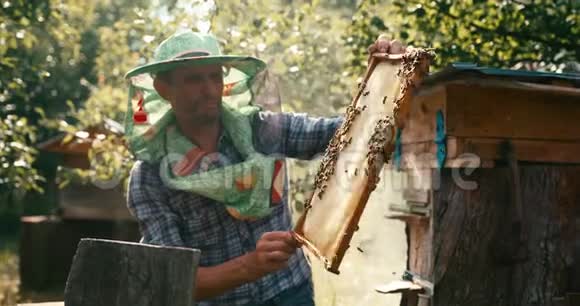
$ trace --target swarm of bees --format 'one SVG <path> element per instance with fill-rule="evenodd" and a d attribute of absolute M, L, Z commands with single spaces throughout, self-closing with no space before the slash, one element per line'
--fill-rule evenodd
<path fill-rule="evenodd" d="M 329 179 L 334 173 L 339 153 L 346 147 L 352 143 L 352 137 L 347 137 L 349 131 L 354 121 L 359 114 L 367 109 L 367 104 L 360 107 L 353 106 L 354 103 L 347 107 L 344 122 L 336 132 L 325 152 L 325 154 L 320 164 L 314 183 L 319 199 L 322 199 L 323 195 L 327 188 L 327 183 Z M 378 170 L 374 169 L 378 158 L 389 158 L 390 156 L 383 156 L 385 146 L 388 142 L 393 140 L 395 128 L 393 117 L 387 116 L 377 122 L 374 131 L 368 144 L 367 163 L 363 173 L 367 176 L 372 176 L 374 183 L 378 182 Z M 403 58 L 403 64 L 396 74 L 404 81 L 399 98 L 394 100 L 395 108 L 395 117 L 401 103 L 401 98 L 406 90 L 413 86 L 410 76 L 417 68 L 423 58 L 434 56 L 433 50 L 419 50 L 406 53 Z M 366 90 L 367 85 L 365 81 L 358 83 L 359 92 L 364 96 L 368 96 L 371 90 Z M 381 101 L 383 105 L 387 103 L 388 96 L 383 96 Z M 309 200 L 305 205 L 305 209 L 309 209 L 311 205 Z M 355 169 L 353 175 L 358 176 L 358 169 Z"/>

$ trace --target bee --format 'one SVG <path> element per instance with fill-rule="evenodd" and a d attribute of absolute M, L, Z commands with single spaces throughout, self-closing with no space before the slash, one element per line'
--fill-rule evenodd
<path fill-rule="evenodd" d="M 363 93 L 363 96 L 367 96 L 370 92 L 371 91 L 365 91 L 367 92 Z"/>
<path fill-rule="evenodd" d="M 382 102 L 382 104 L 385 104 L 387 97 L 388 96 L 384 96 Z"/>
<path fill-rule="evenodd" d="M 354 176 L 357 176 L 358 172 L 358 170 L 356 167 L 354 171 Z"/>

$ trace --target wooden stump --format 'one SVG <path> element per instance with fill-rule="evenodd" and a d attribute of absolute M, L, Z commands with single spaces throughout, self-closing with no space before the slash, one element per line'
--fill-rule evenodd
<path fill-rule="evenodd" d="M 65 293 L 65 306 L 116 306 L 127 305 L 154 306 L 158 305 L 189 306 L 194 304 L 193 299 L 196 272 L 200 254 L 199 250 L 171 247 L 164 247 L 134 243 L 97 239 L 82 239 L 78 246 L 67 282 Z"/>
<path fill-rule="evenodd" d="M 132 241 L 138 241 L 140 237 L 137 221 L 93 220 L 65 220 L 52 216 L 23 216 L 21 220 L 20 247 L 19 254 L 20 258 L 19 263 L 21 283 L 21 290 L 25 297 L 28 291 L 58 291 L 62 295 L 69 272 L 70 266 L 80 240 L 84 238 L 93 238 Z"/>
<path fill-rule="evenodd" d="M 575 293 L 580 291 L 580 166 L 519 165 L 519 176 L 521 212 L 514 203 L 518 190 L 514 188 L 512 172 L 509 167 L 476 170 L 470 178 L 476 181 L 479 186 L 474 190 L 465 190 L 459 187 L 453 178 L 453 169 L 443 169 L 439 178 L 440 186 L 434 190 L 433 213 L 433 256 L 423 256 L 420 263 L 412 263 L 411 268 L 416 265 L 429 266 L 432 259 L 432 278 L 435 283 L 434 305 L 459 306 L 544 306 L 575 305 Z"/>
<path fill-rule="evenodd" d="M 51 267 L 61 266 L 54 261 L 56 256 L 52 257 L 51 246 L 51 242 L 54 241 L 53 234 L 58 228 L 58 222 L 50 219 L 45 216 L 27 216 L 21 218 L 21 226 L 19 256 L 19 269 L 21 284 L 21 290 L 34 289 L 46 289 L 51 286 L 51 281 L 62 279 L 61 285 L 65 282 L 66 274 L 59 277 L 58 273 L 51 273 Z M 61 252 L 60 258 L 64 257 Z M 62 285 L 59 290 L 62 292 Z"/>

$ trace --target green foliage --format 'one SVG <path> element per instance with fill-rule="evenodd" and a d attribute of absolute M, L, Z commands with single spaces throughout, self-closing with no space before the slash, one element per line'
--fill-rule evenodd
<path fill-rule="evenodd" d="M 43 191 L 38 184 L 42 179 L 37 172 L 32 166 L 36 156 L 37 151 L 28 145 L 35 141 L 35 128 L 27 124 L 27 119 L 23 117 L 18 117 L 15 115 L 9 115 L 0 121 L 0 153 L 0 191 L 6 191 L 8 186 L 13 186 L 16 190 L 23 191 L 28 190 Z"/>
<path fill-rule="evenodd" d="M 4 1 L 0 20 L 0 64 L 0 117 L 27 118 L 25 125 L 31 129 L 11 131 L 23 152 L 27 152 L 25 160 L 32 159 L 26 166 L 8 170 L 12 177 L 2 180 L 0 191 L 14 192 L 30 190 L 39 191 L 38 185 L 23 184 L 39 177 L 39 173 L 33 166 L 35 150 L 30 146 L 38 139 L 44 140 L 60 133 L 65 135 L 64 142 L 70 141 L 77 132 L 89 129 L 103 130 L 105 120 L 123 121 L 127 98 L 126 86 L 123 76 L 126 71 L 150 56 L 155 45 L 176 29 L 178 20 L 187 20 L 186 14 L 178 12 L 172 14 L 174 21 L 163 22 L 154 16 L 162 9 L 161 5 L 151 6 L 148 1 L 121 1 L 101 0 L 82 3 L 72 0 L 46 0 L 42 1 Z M 113 134 L 95 142 L 95 148 L 89 154 L 94 157 L 93 167 L 87 171 L 75 171 L 75 177 L 86 180 L 102 182 L 112 169 L 120 170 L 122 180 L 131 165 L 127 160 L 127 153 L 121 136 Z M 0 159 L 7 165 L 21 164 L 19 155 L 0 151 Z M 10 139 L 2 137 L 0 141 L 4 148 L 8 147 Z M 108 144 L 109 150 L 101 149 Z M 65 175 L 63 179 L 72 177 Z"/>
<path fill-rule="evenodd" d="M 580 37 L 580 2 L 564 0 L 515 1 L 471 0 L 462 1 L 440 0 L 394 0 L 394 13 L 402 17 L 399 23 L 399 37 L 413 45 L 434 47 L 438 56 L 434 66 L 441 67 L 457 61 L 467 61 L 494 67 L 515 68 L 527 68 L 554 71 L 564 71 L 568 62 L 580 60 L 578 37 Z"/>
<path fill-rule="evenodd" d="M 90 44 L 85 43 L 91 35 L 83 35 L 94 9 L 94 3 L 80 6 L 74 1 L 3 1 L 0 17 L 0 75 L 0 115 L 9 130 L 0 137 L 0 144 L 7 148 L 9 143 L 18 143 L 20 154 L 5 151 L 0 152 L 0 158 L 10 167 L 4 170 L 9 177 L 0 184 L 0 190 L 4 196 L 10 199 L 27 191 L 40 191 L 40 172 L 34 168 L 34 162 L 37 152 L 32 146 L 39 139 L 43 139 L 55 133 L 39 124 L 38 120 L 42 115 L 53 116 L 66 109 L 66 101 L 75 101 L 78 105 L 87 97 L 88 89 L 79 84 L 79 80 L 90 72 L 92 50 Z M 12 120 L 23 124 L 9 126 Z"/>
<path fill-rule="evenodd" d="M 358 7 L 345 34 L 343 35 L 345 43 L 349 51 L 348 64 L 346 69 L 351 75 L 358 76 L 362 76 L 367 66 L 367 62 L 368 54 L 367 49 L 377 38 L 381 34 L 389 32 L 389 28 L 384 21 L 385 17 L 378 14 L 385 12 L 379 8 L 385 5 L 377 0 L 369 0 L 367 1 L 362 1 Z"/>
<path fill-rule="evenodd" d="M 292 1 L 292 6 L 286 1 L 271 1 L 261 0 L 248 2 L 218 1 L 216 13 L 212 19 L 212 32 L 224 39 L 224 51 L 239 54 L 250 54 L 265 60 L 269 65 L 270 71 L 278 81 L 284 110 L 291 111 L 307 111 L 313 114 L 329 115 L 349 102 L 348 85 L 352 80 L 343 70 L 346 63 L 347 52 L 340 35 L 347 28 L 348 20 L 340 16 L 338 11 L 325 8 L 317 1 Z"/>
<path fill-rule="evenodd" d="M 17 305 L 20 299 L 19 288 L 19 276 L 18 253 L 16 243 L 17 239 L 10 237 L 8 243 L 8 248 L 5 244 L 7 237 L 0 235 L 0 239 L 3 243 L 0 248 L 0 275 L 2 275 L 3 279 L 0 283 L 0 306 L 8 306 Z"/>
<path fill-rule="evenodd" d="M 59 169 L 59 186 L 64 187 L 73 179 L 82 183 L 91 183 L 103 188 L 114 188 L 121 184 L 126 187 L 128 175 L 133 163 L 132 156 L 125 146 L 122 135 L 108 132 L 105 128 L 105 120 L 112 120 L 119 123 L 123 122 L 127 104 L 127 88 L 123 76 L 127 71 L 151 57 L 155 46 L 163 39 L 177 29 L 177 23 L 163 23 L 157 18 L 147 19 L 148 15 L 161 8 L 157 7 L 146 8 L 137 6 L 133 7 L 126 3 L 124 9 L 107 7 L 106 19 L 97 19 L 102 25 L 94 27 L 95 38 L 99 47 L 95 53 L 93 70 L 96 82 L 92 83 L 85 82 L 91 93 L 80 108 L 70 103 L 68 111 L 55 118 L 44 120 L 45 126 L 50 126 L 66 133 L 65 141 L 72 140 L 74 135 L 80 131 L 95 129 L 102 131 L 92 143 L 92 147 L 89 152 L 90 169 Z M 73 125 L 66 123 L 65 118 L 74 118 Z M 176 19 L 185 18 L 184 14 L 175 13 Z"/>
<path fill-rule="evenodd" d="M 89 4 L 85 6 L 73 5 L 74 1 L 46 1 L 3 1 L 4 8 L 0 17 L 0 25 L 3 29 L 0 33 L 0 41 L 7 42 L 0 45 L 0 67 L 2 71 L 0 78 L 0 103 L 2 113 L 11 113 L 28 117 L 34 125 L 36 117 L 34 116 L 33 107 L 40 107 L 51 115 L 58 113 L 64 109 L 64 100 L 84 100 L 88 91 L 85 87 L 79 85 L 77 81 L 91 69 L 90 55 L 92 50 L 86 47 L 87 36 L 83 36 L 80 30 L 86 27 L 85 23 L 94 8 Z"/>

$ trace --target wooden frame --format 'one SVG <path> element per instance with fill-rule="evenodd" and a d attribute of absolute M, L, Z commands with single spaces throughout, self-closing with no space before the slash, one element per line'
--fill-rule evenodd
<path fill-rule="evenodd" d="M 294 236 L 313 254 L 325 263 L 325 269 L 338 275 L 340 264 L 349 245 L 353 234 L 358 228 L 358 223 L 371 192 L 375 189 L 381 169 L 394 150 L 395 128 L 404 126 L 409 107 L 409 102 L 413 90 L 428 71 L 428 65 L 434 53 L 421 49 L 411 49 L 404 54 L 395 55 L 376 53 L 371 60 L 363 81 L 359 86 L 359 91 L 347 109 L 344 122 L 335 134 L 328 147 L 317 174 L 315 182 L 315 191 L 306 206 L 304 214 L 299 218 L 294 230 Z"/>
<path fill-rule="evenodd" d="M 505 159 L 501 149 L 504 143 L 510 142 L 519 161 L 573 164 L 580 164 L 580 127 L 575 123 L 580 116 L 580 88 L 575 88 L 528 83 L 519 81 L 471 77 L 463 79 L 451 80 L 422 87 L 415 95 L 410 104 L 406 126 L 401 133 L 401 169 L 417 169 L 436 168 L 440 166 L 455 168 L 473 166 L 487 168 L 492 167 L 496 161 Z M 444 164 L 438 165 L 437 157 L 436 130 L 436 113 L 442 111 L 446 153 Z M 478 160 L 466 160 L 473 157 Z"/>

